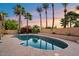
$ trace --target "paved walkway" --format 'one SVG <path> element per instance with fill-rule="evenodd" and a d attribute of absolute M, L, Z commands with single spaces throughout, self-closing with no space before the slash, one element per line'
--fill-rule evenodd
<path fill-rule="evenodd" d="M 2 43 L 0 43 L 0 56 L 55 56 L 55 55 L 58 55 L 61 56 L 61 55 L 66 55 L 66 56 L 69 56 L 69 55 L 79 55 L 79 44 L 70 41 L 60 39 L 65 42 L 68 43 L 69 46 L 66 48 L 61 50 L 50 50 L 51 51 L 41 50 L 41 49 L 34 48 L 29 46 L 27 47 L 19 45 L 21 41 L 17 39 L 19 39 L 13 36 L 13 35 L 6 35 L 2 38 L 2 40 L 0 40 Z M 50 34 L 50 35 L 47 34 L 41 34 L 41 35 L 45 35 L 46 36 L 47 35 L 47 36 L 50 36 L 51 35 L 51 37 L 55 37 L 57 35 L 53 36 Z M 40 34 L 39 34 L 40 35 Z M 73 38 L 74 39 L 74 38 Z"/>

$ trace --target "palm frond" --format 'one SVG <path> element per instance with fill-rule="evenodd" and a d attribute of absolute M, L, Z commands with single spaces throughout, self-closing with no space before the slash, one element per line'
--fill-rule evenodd
<path fill-rule="evenodd" d="M 42 5 L 44 9 L 48 9 L 49 8 L 49 4 L 47 3 L 43 3 Z"/>

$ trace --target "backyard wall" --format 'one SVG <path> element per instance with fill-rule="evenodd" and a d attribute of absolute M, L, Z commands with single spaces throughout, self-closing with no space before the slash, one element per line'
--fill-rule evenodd
<path fill-rule="evenodd" d="M 5 30 L 6 34 L 17 34 L 17 30 Z"/>
<path fill-rule="evenodd" d="M 44 28 L 39 32 L 42 33 L 52 33 L 52 30 L 50 29 L 44 29 Z"/>
<path fill-rule="evenodd" d="M 63 29 L 65 28 L 51 30 L 52 29 L 44 29 L 40 32 L 45 33 L 52 33 L 57 34 L 70 35 L 79 36 L 79 27 L 74 27 L 76 28 L 69 28 Z"/>

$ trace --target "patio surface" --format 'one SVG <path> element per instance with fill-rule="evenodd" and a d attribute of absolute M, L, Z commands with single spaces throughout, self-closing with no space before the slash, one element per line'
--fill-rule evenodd
<path fill-rule="evenodd" d="M 79 44 L 71 41 L 72 40 L 70 39 L 77 40 L 79 39 L 79 37 L 65 36 L 61 35 L 49 34 L 43 33 L 38 34 L 41 35 L 39 34 L 51 37 L 61 38 L 63 39 L 58 39 L 63 41 L 66 42 L 69 46 L 67 48 L 60 50 L 49 50 L 51 51 L 47 50 L 43 50 L 35 48 L 28 46 L 27 47 L 19 45 L 21 41 L 19 40 L 17 39 L 19 38 L 13 37 L 13 35 L 5 35 L 2 39 L 1 41 L 0 39 L 0 42 L 3 42 L 1 43 L 0 44 L 0 56 L 79 56 Z M 65 40 L 64 41 L 64 39 L 65 39 Z M 67 40 L 66 41 L 66 39 L 67 39 Z M 69 40 L 70 40 L 70 41 L 69 42 Z"/>

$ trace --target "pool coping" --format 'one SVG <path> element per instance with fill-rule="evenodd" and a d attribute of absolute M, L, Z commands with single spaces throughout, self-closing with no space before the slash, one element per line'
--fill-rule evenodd
<path fill-rule="evenodd" d="M 17 49 L 13 52 L 14 54 L 13 55 L 24 55 L 24 53 L 23 54 L 19 54 L 19 52 L 21 53 L 20 50 L 22 50 L 23 52 L 28 52 L 25 55 L 29 55 L 29 56 L 37 56 L 38 55 L 39 56 L 40 55 L 40 56 L 48 56 L 49 55 L 49 56 L 52 56 L 53 55 L 53 56 L 71 56 L 72 55 L 72 56 L 75 56 L 76 55 L 76 56 L 79 55 L 79 44 L 67 40 L 63 40 L 64 39 L 56 38 L 56 37 L 51 37 L 50 35 L 42 35 L 42 34 L 19 34 L 19 35 L 40 35 L 40 36 L 51 37 L 51 38 L 55 38 L 66 43 L 69 45 L 67 48 L 61 50 L 49 50 L 47 51 L 47 50 L 37 49 L 37 48 L 34 48 L 29 46 L 28 47 L 23 47 L 23 46 L 19 45 L 20 42 L 22 41 L 18 40 L 18 38 L 15 37 L 15 35 L 11 36 L 9 38 L 7 36 L 4 38 L 6 40 L 4 43 L 1 43 L 1 44 L 5 44 L 5 47 L 6 47 L 6 42 L 7 42 L 7 44 L 9 43 L 9 44 L 11 44 L 12 41 L 13 40 L 14 43 L 12 43 L 13 46 L 14 46 L 14 49 Z M 5 53 L 4 55 L 7 55 L 6 52 L 4 52 L 6 49 L 0 51 L 3 51 L 3 53 Z M 31 52 L 32 54 L 29 53 L 30 51 L 33 51 Z M 9 42 L 6 39 L 10 40 Z M 10 55 L 9 51 L 7 51 L 9 54 Z M 16 53 L 14 53 L 16 50 L 17 54 Z M 16 43 L 17 45 L 13 44 Z M 12 48 L 10 47 L 12 51 Z M 8 46 L 7 48 L 9 48 Z M 21 49 L 19 49 L 20 47 Z M 11 45 L 8 45 L 11 46 Z M 11 39 L 13 39 L 11 40 Z M 19 47 L 17 48 L 17 47 Z M 30 49 L 28 50 L 28 49 Z M 11 41 L 11 42 L 10 42 Z M 3 49 L 3 48 L 2 48 Z M 27 50 L 27 51 L 26 50 Z M 19 51 L 19 52 L 18 51 Z M 33 54 L 34 53 L 34 54 Z M 12 54 L 11 55 L 12 55 Z"/>
<path fill-rule="evenodd" d="M 65 40 L 64 39 L 61 39 L 56 37 L 53 37 L 48 35 L 43 35 L 43 34 L 20 34 L 20 35 L 38 35 L 38 36 L 44 36 L 44 37 L 54 38 L 58 40 L 62 41 L 68 44 L 68 47 L 64 49 L 61 49 L 61 50 L 46 50 L 46 51 L 50 51 L 50 52 L 54 51 L 54 52 L 57 52 L 57 51 L 63 51 L 63 53 L 66 52 L 67 50 L 70 50 L 70 48 L 72 48 L 74 44 L 75 46 L 77 45 L 79 47 L 78 45 L 79 45 L 78 43 L 72 42 L 71 41 Z M 38 50 L 40 50 L 39 48 Z M 74 52 L 74 53 L 76 53 Z M 37 49 L 37 48 L 36 48 Z M 73 49 L 74 50 L 74 49 Z M 45 50 L 44 50 L 45 51 Z M 72 50 L 71 50 L 72 51 Z M 70 54 L 69 54 L 70 55 Z M 71 55 L 72 55 L 72 54 Z"/>
<path fill-rule="evenodd" d="M 58 40 L 68 45 L 68 43 L 67 43 L 62 39 L 54 37 L 47 36 L 45 35 L 33 34 L 19 34 L 22 35 L 34 35 L 38 36 L 47 37 L 49 38 Z M 42 49 L 40 50 L 51 51 L 53 50 L 48 50 Z M 58 50 L 54 50 L 52 51 L 57 51 Z M 68 46 L 65 48 L 64 48 L 65 50 Z M 39 49 L 41 48 L 37 48 L 35 49 Z M 62 49 L 61 49 L 59 50 L 64 50 Z M 19 39 L 19 38 L 18 37 L 18 39 Z M 33 48 L 34 48 L 34 47 L 33 46 Z"/>
<path fill-rule="evenodd" d="M 45 37 L 53 38 L 65 42 L 66 44 L 68 44 L 68 47 L 60 50 L 63 50 L 69 48 L 70 44 L 69 42 L 71 42 L 72 41 L 65 40 L 60 38 L 52 37 L 52 36 L 43 35 L 43 34 L 19 34 L 19 35 L 37 35 L 37 36 L 44 36 Z M 52 50 L 46 50 L 46 51 L 52 51 Z M 57 50 L 53 50 L 53 51 L 57 51 Z M 78 43 L 75 43 L 75 44 L 78 44 Z M 74 43 L 74 42 L 73 42 Z M 36 48 L 37 49 L 37 48 Z"/>

